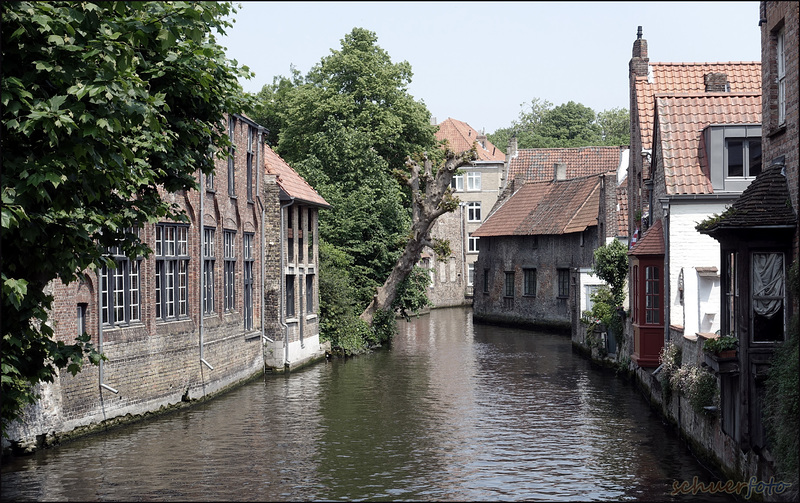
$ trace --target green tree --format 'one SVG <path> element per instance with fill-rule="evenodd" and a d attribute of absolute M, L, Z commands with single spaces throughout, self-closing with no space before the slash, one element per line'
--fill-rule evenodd
<path fill-rule="evenodd" d="M 591 311 L 587 313 L 591 321 L 589 331 L 593 330 L 596 323 L 601 322 L 607 326 L 620 343 L 623 335 L 623 324 L 620 309 L 625 297 L 624 289 L 627 277 L 628 269 L 627 248 L 623 243 L 616 239 L 594 250 L 594 260 L 593 273 L 607 283 L 608 287 L 603 286 L 590 296 L 593 303 Z"/>
<path fill-rule="evenodd" d="M 422 102 L 417 101 L 406 91 L 413 75 L 408 62 L 393 63 L 387 52 L 378 46 L 376 34 L 363 28 L 355 28 L 341 40 L 341 47 L 325 57 L 302 78 L 294 70 L 291 78 L 279 77 L 259 92 L 257 118 L 270 128 L 275 150 L 315 188 L 333 207 L 320 211 L 320 239 L 349 259 L 349 274 L 352 279 L 354 302 L 364 308 L 391 271 L 408 238 L 411 221 L 411 194 L 400 178 L 407 155 L 427 151 L 436 155 L 435 126 L 430 124 L 430 113 Z"/>
<path fill-rule="evenodd" d="M 601 129 L 602 144 L 610 146 L 619 145 L 629 145 L 630 141 L 630 115 L 627 109 L 621 108 L 614 108 L 597 114 L 597 122 Z"/>
<path fill-rule="evenodd" d="M 601 133 L 600 126 L 595 122 L 596 116 L 592 109 L 581 104 L 571 101 L 556 107 L 544 114 L 536 129 L 537 135 L 543 139 L 546 148 L 591 146 L 601 144 Z"/>
<path fill-rule="evenodd" d="M 556 107 L 548 101 L 535 98 L 529 103 L 524 103 L 517 119 L 513 120 L 510 127 L 502 128 L 486 136 L 496 145 L 506 147 L 510 138 L 516 134 L 518 148 L 556 148 L 613 145 L 627 145 L 629 141 L 629 112 L 625 109 L 616 108 L 596 114 L 591 108 L 571 101 Z"/>
<path fill-rule="evenodd" d="M 235 10 L 229 2 L 8 2 L 2 3 L 2 166 L 2 252 L 2 409 L 3 435 L 9 421 L 19 418 L 25 404 L 35 402 L 34 384 L 52 381 L 59 367 L 74 373 L 79 372 L 86 353 L 94 363 L 100 359 L 85 335 L 70 346 L 55 340 L 47 315 L 53 299 L 45 287 L 53 279 L 68 283 L 77 279 L 87 270 L 113 264 L 106 256 L 106 247 L 119 244 L 128 256 L 147 255 L 151 250 L 127 229 L 163 218 L 185 218 L 177 207 L 161 199 L 160 188 L 171 192 L 196 188 L 197 171 L 212 172 L 215 154 L 224 155 L 230 142 L 224 132 L 224 113 L 244 112 L 247 102 L 237 81 L 240 76 L 251 76 L 248 69 L 228 60 L 215 38 L 231 25 L 226 19 Z"/>

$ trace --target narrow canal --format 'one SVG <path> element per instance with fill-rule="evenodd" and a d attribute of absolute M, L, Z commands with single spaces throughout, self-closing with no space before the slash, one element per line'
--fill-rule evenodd
<path fill-rule="evenodd" d="M 224 501 L 395 500 L 450 501 L 529 500 L 554 501 L 661 501 L 687 498 L 670 495 L 674 481 L 716 481 L 698 462 L 674 433 L 652 411 L 633 385 L 597 370 L 573 351 L 567 336 L 472 324 L 470 309 L 438 309 L 409 323 L 402 321 L 392 348 L 351 359 L 320 363 L 286 376 L 268 376 L 206 403 L 145 422 L 80 439 L 3 463 L 1 500 L 54 501 Z M 703 501 L 729 501 L 728 496 L 701 494 Z"/>

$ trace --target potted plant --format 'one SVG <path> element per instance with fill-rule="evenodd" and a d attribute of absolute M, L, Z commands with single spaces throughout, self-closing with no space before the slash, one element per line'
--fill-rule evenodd
<path fill-rule="evenodd" d="M 703 348 L 705 352 L 713 354 L 718 359 L 731 359 L 736 357 L 738 342 L 738 338 L 731 335 L 723 335 L 713 339 L 707 339 L 704 343 Z"/>

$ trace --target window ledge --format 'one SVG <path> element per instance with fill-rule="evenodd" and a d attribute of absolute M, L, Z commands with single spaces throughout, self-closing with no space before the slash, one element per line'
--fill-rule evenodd
<path fill-rule="evenodd" d="M 299 319 L 297 318 L 288 318 L 290 319 L 286 319 L 285 322 L 287 324 L 297 324 L 299 323 Z"/>
<path fill-rule="evenodd" d="M 786 122 L 782 124 L 773 128 L 768 132 L 766 136 L 769 138 L 772 138 L 780 135 L 786 132 L 787 128 Z"/>
<path fill-rule="evenodd" d="M 215 194 L 216 194 L 216 190 L 212 188 L 206 188 L 206 193 Z"/>

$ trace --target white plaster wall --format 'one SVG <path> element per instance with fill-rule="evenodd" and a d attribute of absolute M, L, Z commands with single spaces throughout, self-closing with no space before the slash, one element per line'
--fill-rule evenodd
<path fill-rule="evenodd" d="M 684 335 L 693 335 L 698 332 L 714 332 L 720 328 L 720 252 L 719 243 L 711 237 L 699 233 L 695 228 L 698 223 L 715 213 L 719 214 L 727 208 L 724 203 L 677 203 L 673 201 L 670 206 L 669 225 L 669 264 L 670 324 L 684 326 Z M 717 278 L 699 277 L 696 267 L 717 267 Z M 679 280 L 681 269 L 683 269 L 684 287 L 683 305 L 680 301 Z"/>

